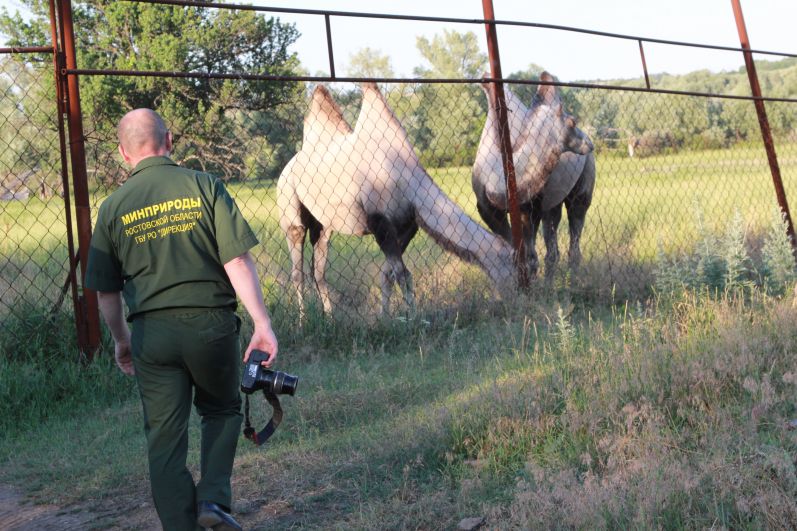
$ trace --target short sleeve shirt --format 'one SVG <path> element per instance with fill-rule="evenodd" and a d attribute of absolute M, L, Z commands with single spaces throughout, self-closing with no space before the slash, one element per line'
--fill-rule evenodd
<path fill-rule="evenodd" d="M 257 238 L 228 193 L 222 181 L 208 174 L 179 167 L 169 157 L 150 157 L 140 162 L 125 183 L 102 203 L 92 237 L 86 274 L 86 286 L 96 291 L 122 292 L 129 310 L 128 321 L 147 311 L 174 308 L 236 308 L 236 296 L 223 265 L 258 244 Z"/>

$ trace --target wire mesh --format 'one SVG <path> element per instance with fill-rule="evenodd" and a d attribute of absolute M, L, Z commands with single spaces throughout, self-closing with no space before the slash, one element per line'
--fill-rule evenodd
<path fill-rule="evenodd" d="M 262 243 L 254 251 L 270 303 L 288 306 L 298 314 L 305 308 L 365 320 L 414 307 L 424 312 L 450 308 L 469 298 L 494 297 L 494 288 L 507 280 L 506 192 L 497 148 L 491 140 L 489 90 L 476 83 L 395 83 L 367 84 L 285 81 L 183 78 L 171 81 L 149 76 L 138 105 L 152 107 L 163 115 L 175 137 L 173 160 L 184 165 L 222 178 Z M 528 257 L 536 286 L 543 291 L 563 290 L 586 298 L 604 300 L 644 297 L 657 284 L 661 261 L 700 253 L 708 235 L 720 235 L 740 219 L 751 255 L 761 254 L 778 209 L 753 103 L 749 100 L 563 86 L 547 106 L 564 112 L 541 112 L 545 97 L 534 84 L 507 84 L 521 210 L 533 222 L 525 234 L 534 251 Z M 4 234 L 0 267 L 0 329 L 9 330 L 32 313 L 68 310 L 61 299 L 68 269 L 54 90 L 50 71 L 35 54 L 3 55 L 0 79 L 4 95 L 0 109 L 0 217 Z M 119 76 L 81 76 L 88 175 L 94 219 L 100 203 L 128 178 L 116 152 L 115 126 L 125 109 L 108 101 L 92 101 L 98 87 L 128 87 Z M 766 103 L 787 195 L 792 195 L 797 177 L 797 115 L 793 101 Z M 198 113 L 187 112 L 174 99 L 196 103 L 198 92 L 206 95 Z M 246 94 L 256 106 L 224 105 L 230 94 Z M 594 150 L 587 156 L 578 138 L 588 138 Z M 560 158 L 563 166 L 546 177 Z M 570 232 L 584 221 L 580 235 Z M 594 158 L 594 185 L 589 169 Z"/>
<path fill-rule="evenodd" d="M 69 270 L 63 185 L 60 170 L 60 152 L 57 128 L 57 112 L 51 58 L 44 54 L 1 54 L 0 57 L 0 191 L 0 329 L 4 336 L 13 335 L 17 344 L 23 344 L 32 327 L 50 324 L 48 317 L 63 310 L 71 314 L 70 302 L 64 303 L 63 289 Z"/>
<path fill-rule="evenodd" d="M 173 159 L 182 164 L 221 176 L 262 242 L 254 251 L 273 303 L 301 306 L 295 285 L 301 272 L 302 303 L 335 314 L 370 319 L 385 311 L 400 312 L 411 306 L 431 310 L 449 307 L 469 296 L 489 296 L 505 265 L 505 245 L 492 231 L 478 204 L 473 170 L 488 115 L 488 96 L 477 84 L 381 84 L 368 101 L 360 84 L 328 83 L 326 92 L 301 82 L 284 100 L 268 110 L 219 113 L 212 122 L 213 138 L 200 140 L 192 122 L 169 122 L 176 139 Z M 567 194 L 551 208 L 561 208 L 557 237 L 559 260 L 554 264 L 543 239 L 545 217 L 533 243 L 539 260 L 535 282 L 547 291 L 564 289 L 590 298 L 636 298 L 650 293 L 661 257 L 693 254 L 705 231 L 719 234 L 739 215 L 744 221 L 753 254 L 759 247 L 778 208 L 752 102 L 692 96 L 564 88 L 559 94 L 564 110 L 577 119 L 577 126 L 594 144 L 595 185 L 580 238 L 581 259 L 576 270 L 568 264 L 570 223 Z M 88 135 L 89 174 L 94 176 L 95 206 L 127 176 L 116 158 L 113 131 L 94 127 Z M 795 188 L 795 115 L 792 103 L 768 103 L 787 194 Z M 534 85 L 506 85 L 524 115 L 513 132 L 516 163 L 522 168 L 519 127 L 530 127 L 535 138 L 524 141 L 535 150 L 555 136 L 553 118 L 533 117 Z M 530 199 L 520 205 L 529 213 L 541 211 Z M 316 267 L 315 258 L 325 260 L 324 268 Z M 324 101 L 313 100 L 323 91 Z"/>

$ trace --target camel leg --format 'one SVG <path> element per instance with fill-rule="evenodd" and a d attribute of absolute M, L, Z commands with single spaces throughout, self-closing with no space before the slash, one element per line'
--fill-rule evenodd
<path fill-rule="evenodd" d="M 418 225 L 414 219 L 398 229 L 398 240 L 401 251 L 400 259 L 405 275 L 405 280 L 402 286 L 405 302 L 408 308 L 414 309 L 415 305 L 414 292 L 414 288 L 412 284 L 412 277 L 409 271 L 404 264 L 401 258 L 406 250 L 410 242 L 414 237 L 418 230 Z"/>
<path fill-rule="evenodd" d="M 398 233 L 398 239 L 402 255 L 406 250 L 410 242 L 416 234 L 419 228 L 417 223 L 413 220 L 407 224 L 400 229 Z"/>
<path fill-rule="evenodd" d="M 498 235 L 508 242 L 512 243 L 511 229 L 508 221 L 506 212 L 491 205 L 477 201 L 477 209 L 481 217 L 491 231 Z"/>
<path fill-rule="evenodd" d="M 546 247 L 545 268 L 545 280 L 549 283 L 553 280 L 556 268 L 559 258 L 559 254 L 557 234 L 559 224 L 561 220 L 562 210 L 562 203 L 554 207 L 543 215 L 543 235 Z"/>
<path fill-rule="evenodd" d="M 290 278 L 296 292 L 300 315 L 300 319 L 304 319 L 304 313 L 303 286 L 304 282 L 303 271 L 303 254 L 304 242 L 307 230 L 303 225 L 294 225 L 289 227 L 285 231 L 292 265 Z"/>
<path fill-rule="evenodd" d="M 577 270 L 580 266 L 581 260 L 580 239 L 583 229 L 587 212 L 591 205 L 595 182 L 595 157 L 591 155 L 587 157 L 584 169 L 572 192 L 565 199 L 565 205 L 569 222 L 569 228 L 570 238 L 568 254 L 568 263 L 571 270 Z"/>
<path fill-rule="evenodd" d="M 580 266 L 581 261 L 580 238 L 585 222 L 587 208 L 582 204 L 574 203 L 567 206 L 567 213 L 569 225 L 569 230 L 570 238 L 568 254 L 568 265 L 571 270 L 577 270 Z"/>
<path fill-rule="evenodd" d="M 317 279 L 317 271 L 318 269 L 316 265 L 317 257 L 316 245 L 319 240 L 323 227 L 320 223 L 309 211 L 304 205 L 299 205 L 296 217 L 301 224 L 290 228 L 298 233 L 301 230 L 301 238 L 291 248 L 291 255 L 293 266 L 292 279 L 299 292 L 299 296 L 301 316 L 304 317 L 304 303 L 303 299 L 304 283 L 304 262 L 303 255 L 305 235 L 309 232 L 309 237 L 313 250 L 314 273 Z M 332 309 L 325 306 L 324 309 L 327 313 Z M 323 253 L 325 266 L 326 251 L 326 247 Z M 299 247 L 296 252 L 293 247 Z M 316 279 L 316 286 L 318 290 L 318 282 Z M 323 269 L 321 274 L 323 278 Z"/>
<path fill-rule="evenodd" d="M 312 228 L 310 237 L 313 247 L 313 266 L 315 283 L 322 302 L 323 307 L 325 314 L 331 314 L 332 308 L 328 285 L 325 279 L 325 273 L 328 255 L 328 245 L 332 230 L 321 227 L 314 232 Z"/>
<path fill-rule="evenodd" d="M 526 246 L 526 254 L 528 258 L 528 269 L 530 278 L 534 278 L 537 276 L 539 267 L 539 258 L 536 249 L 536 243 L 537 233 L 542 219 L 541 204 L 538 200 L 523 217 L 525 218 L 525 223 L 523 223 L 524 231 L 524 242 Z"/>
<path fill-rule="evenodd" d="M 380 214 L 370 214 L 367 218 L 367 226 L 376 239 L 380 248 L 385 255 L 386 261 L 382 268 L 381 282 L 382 294 L 382 311 L 383 315 L 389 314 L 389 302 L 393 283 L 398 283 L 404 294 L 405 302 L 410 309 L 414 308 L 414 296 L 411 276 L 402 259 L 402 249 L 396 228 L 388 218 Z"/>

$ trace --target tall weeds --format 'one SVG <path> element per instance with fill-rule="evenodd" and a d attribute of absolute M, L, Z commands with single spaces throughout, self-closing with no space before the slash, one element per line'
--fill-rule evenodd
<path fill-rule="evenodd" d="M 716 234 L 707 226 L 701 210 L 696 207 L 695 212 L 698 239 L 693 253 L 682 256 L 666 256 L 660 244 L 656 255 L 655 286 L 659 294 L 680 293 L 685 289 L 706 290 L 717 293 L 729 290 L 749 291 L 756 287 L 763 288 L 772 294 L 782 295 L 797 278 L 797 271 L 784 220 L 779 211 L 775 212 L 766 231 L 757 264 L 752 258 L 745 220 L 737 210 L 722 234 Z"/>

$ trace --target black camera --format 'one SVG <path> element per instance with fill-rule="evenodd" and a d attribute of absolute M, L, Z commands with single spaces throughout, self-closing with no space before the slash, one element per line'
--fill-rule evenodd
<path fill-rule="evenodd" d="M 262 389 L 264 393 L 277 395 L 282 394 L 294 395 L 296 390 L 299 378 L 281 371 L 272 371 L 261 366 L 261 362 L 268 360 L 269 354 L 263 351 L 257 350 L 252 350 L 248 360 L 244 367 L 241 385 L 241 391 L 247 394 L 251 394 Z"/>

